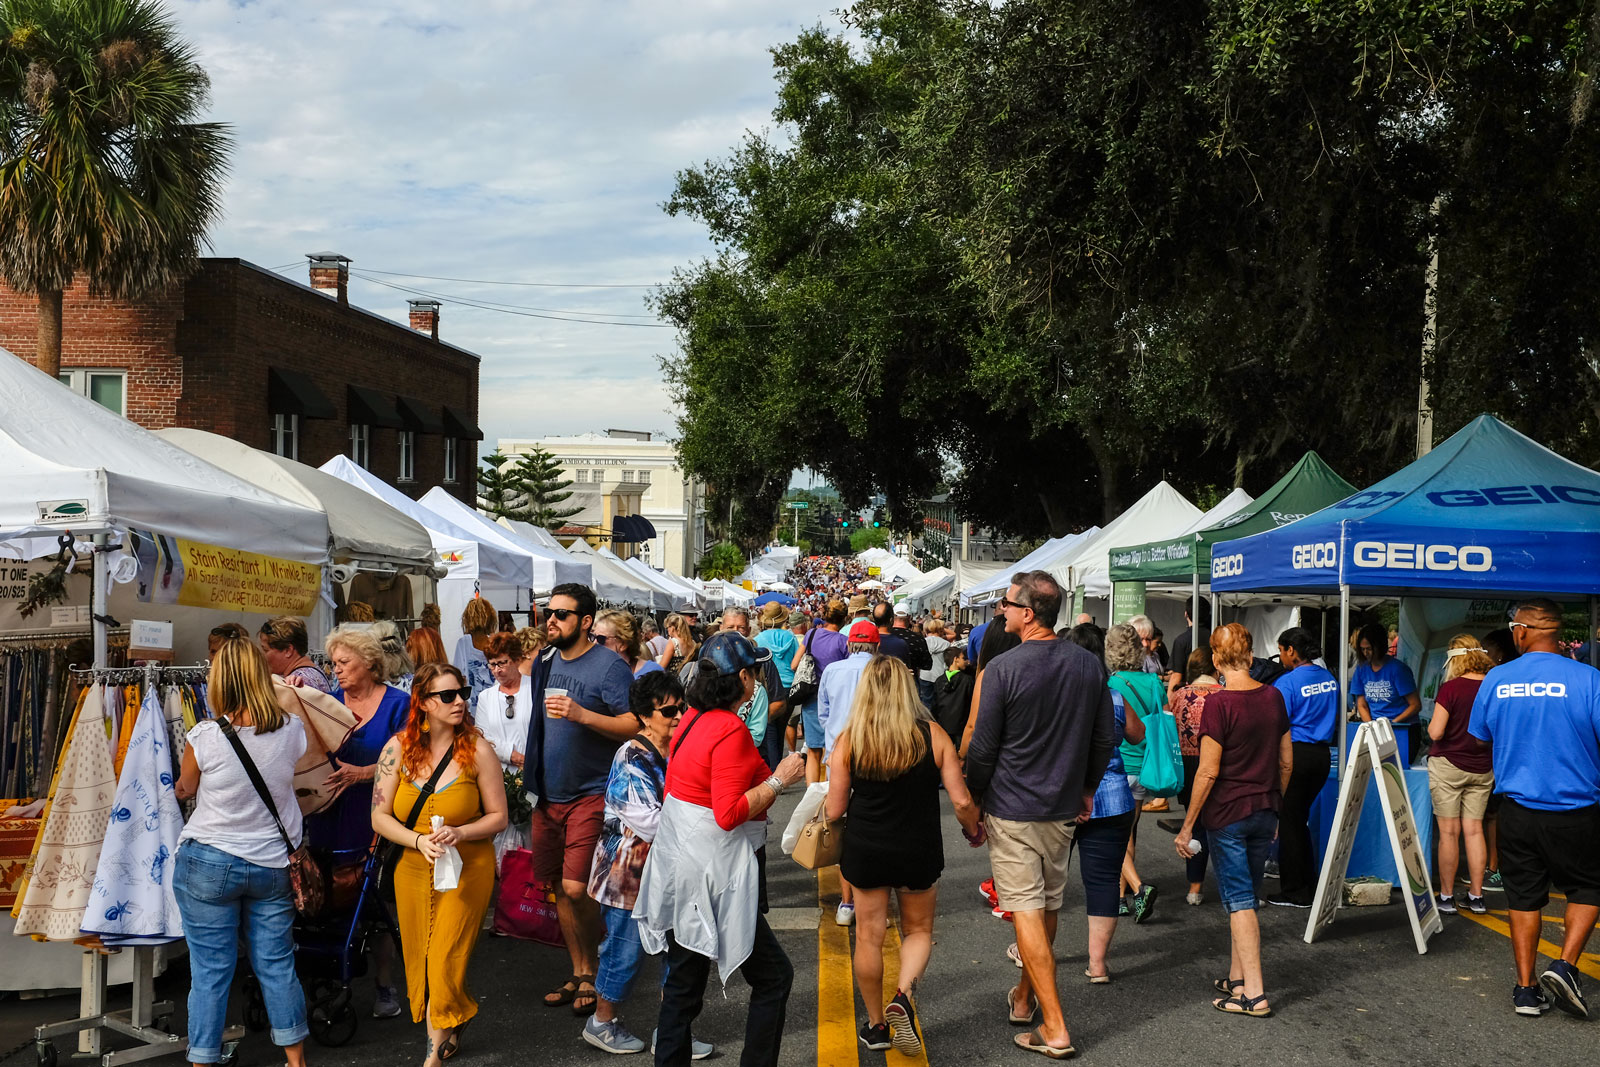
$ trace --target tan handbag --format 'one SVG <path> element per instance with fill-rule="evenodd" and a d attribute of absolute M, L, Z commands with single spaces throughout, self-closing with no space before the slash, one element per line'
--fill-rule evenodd
<path fill-rule="evenodd" d="M 841 858 L 845 818 L 829 821 L 823 808 L 802 827 L 792 853 L 792 858 L 805 869 L 816 870 L 838 864 Z"/>

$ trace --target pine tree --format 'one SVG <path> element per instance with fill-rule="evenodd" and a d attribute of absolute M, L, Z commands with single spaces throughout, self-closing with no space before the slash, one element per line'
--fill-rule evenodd
<path fill-rule="evenodd" d="M 521 473 L 512 458 L 497 450 L 483 459 L 476 475 L 478 487 L 478 507 L 493 517 L 524 518 L 521 496 Z"/>
<path fill-rule="evenodd" d="M 560 464 L 555 456 L 536 446 L 532 451 L 522 454 L 508 475 L 515 479 L 516 502 L 520 507 L 521 514 L 513 516 L 550 530 L 560 529 L 571 518 L 581 511 L 582 507 L 562 508 L 561 504 L 573 495 L 568 489 L 574 482 L 562 477 Z"/>

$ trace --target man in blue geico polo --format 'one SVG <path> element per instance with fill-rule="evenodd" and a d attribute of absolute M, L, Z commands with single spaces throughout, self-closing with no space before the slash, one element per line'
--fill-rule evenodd
<path fill-rule="evenodd" d="M 1556 1006 L 1580 1018 L 1589 1016 L 1576 965 L 1600 914 L 1600 671 L 1561 655 L 1559 643 L 1560 607 L 1546 599 L 1526 600 L 1512 612 L 1511 631 L 1520 657 L 1488 672 L 1473 706 L 1468 732 L 1491 746 L 1496 789 L 1504 795 L 1499 820 L 1499 852 L 1508 906 L 1517 978 L 1513 993 L 1515 1011 L 1525 1015 L 1541 1015 L 1553 1000 Z M 1536 950 L 1551 884 L 1567 896 L 1562 958 L 1551 963 L 1534 986 Z"/>

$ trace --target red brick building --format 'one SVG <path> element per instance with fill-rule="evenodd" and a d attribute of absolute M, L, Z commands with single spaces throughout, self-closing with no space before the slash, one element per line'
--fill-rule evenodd
<path fill-rule="evenodd" d="M 348 259 L 329 252 L 311 257 L 309 286 L 239 259 L 204 258 L 194 276 L 166 297 L 130 302 L 90 296 L 82 283 L 65 293 L 63 303 L 62 378 L 68 385 L 150 429 L 181 425 L 211 431 L 315 466 L 342 452 L 413 497 L 439 484 L 470 503 L 475 497 L 479 356 L 438 339 L 439 304 L 412 300 L 408 327 L 347 303 Z M 0 286 L 0 345 L 31 362 L 37 337 L 36 300 Z"/>

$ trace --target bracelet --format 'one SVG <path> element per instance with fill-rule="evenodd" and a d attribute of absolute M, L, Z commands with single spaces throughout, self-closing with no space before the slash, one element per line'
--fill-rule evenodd
<path fill-rule="evenodd" d="M 416 839 L 414 843 L 414 849 L 421 851 L 420 850 L 420 832 L 416 834 Z"/>
<path fill-rule="evenodd" d="M 773 790 L 775 795 L 781 795 L 784 785 L 783 781 L 779 777 L 774 774 L 765 779 L 764 784 Z"/>

